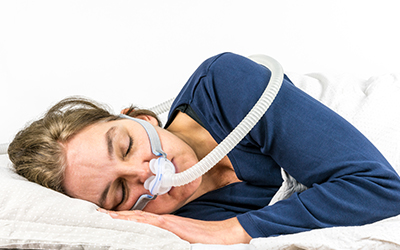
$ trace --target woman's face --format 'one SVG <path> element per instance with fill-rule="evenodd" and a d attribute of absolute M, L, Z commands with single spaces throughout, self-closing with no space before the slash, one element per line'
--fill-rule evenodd
<path fill-rule="evenodd" d="M 63 187 L 68 195 L 92 202 L 106 209 L 115 210 L 129 210 L 142 194 L 151 194 L 144 188 L 143 184 L 152 174 L 149 168 L 150 159 L 158 158 L 151 151 L 150 143 L 147 133 L 139 123 L 128 119 L 115 120 L 117 121 L 100 122 L 85 128 L 64 145 L 66 154 L 67 163 Z M 167 157 L 175 166 L 177 173 L 184 171 L 194 165 L 198 160 L 192 148 L 176 136 L 164 129 L 156 127 L 163 149 L 167 153 Z M 172 212 L 184 205 L 197 189 L 201 182 L 201 177 L 188 184 L 180 187 L 174 187 L 167 193 L 159 196 L 154 200 L 149 202 L 144 210 L 159 214 Z M 143 118 L 154 125 L 157 124 L 154 118 L 147 116 Z"/>

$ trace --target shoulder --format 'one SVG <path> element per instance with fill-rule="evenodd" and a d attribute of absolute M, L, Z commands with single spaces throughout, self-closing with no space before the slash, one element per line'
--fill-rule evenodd
<path fill-rule="evenodd" d="M 232 61 L 237 61 L 238 59 L 243 57 L 229 52 L 225 52 L 214 56 L 207 59 L 202 63 L 199 66 L 191 75 L 186 83 L 182 88 L 171 108 L 172 112 L 177 106 L 184 104 L 191 104 L 192 101 L 196 92 L 200 92 L 213 87 L 211 86 L 215 83 L 212 79 L 217 75 L 219 79 L 224 74 L 228 73 L 226 69 L 228 68 Z M 199 87 L 200 84 L 203 87 Z"/>
<path fill-rule="evenodd" d="M 236 54 L 230 52 L 226 52 L 214 56 L 207 59 L 201 64 L 193 74 L 191 78 L 200 78 L 208 74 L 219 73 L 223 74 L 230 71 L 235 70 L 245 71 L 250 69 L 257 65 L 259 65 L 246 57 Z"/>

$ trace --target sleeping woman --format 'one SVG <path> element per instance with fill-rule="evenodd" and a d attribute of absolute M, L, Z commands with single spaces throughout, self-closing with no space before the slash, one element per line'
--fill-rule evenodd
<path fill-rule="evenodd" d="M 380 152 L 356 129 L 341 117 L 322 104 L 294 86 L 285 75 L 281 89 L 269 109 L 251 131 L 235 148 L 207 173 L 187 185 L 176 187 L 148 203 L 143 210 L 130 210 L 142 194 L 150 194 L 143 184 L 153 174 L 149 167 L 149 161 L 158 157 L 151 152 L 149 137 L 141 123 L 112 114 L 104 107 L 92 101 L 76 98 L 65 99 L 51 108 L 42 119 L 35 121 L 18 133 L 8 149 L 9 156 L 15 167 L 16 172 L 30 180 L 75 198 L 86 200 L 98 204 L 100 212 L 108 213 L 113 218 L 151 224 L 170 231 L 190 242 L 222 244 L 247 243 L 253 238 L 291 234 L 318 228 L 367 224 L 400 214 L 400 178 Z M 162 128 L 156 116 L 147 110 L 123 110 L 128 115 L 150 123 L 155 129 L 161 141 L 162 147 L 178 173 L 188 169 L 204 157 L 234 129 L 256 102 L 268 83 L 271 74 L 268 69 L 246 58 L 230 53 L 224 53 L 208 59 L 194 72 L 173 103 L 166 125 Z M 288 199 L 267 206 L 282 183 L 281 168 L 307 187 L 305 192 L 292 194 Z"/>

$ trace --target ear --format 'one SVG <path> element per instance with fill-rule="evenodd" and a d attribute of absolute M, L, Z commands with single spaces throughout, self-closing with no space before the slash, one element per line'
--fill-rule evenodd
<path fill-rule="evenodd" d="M 148 122 L 154 126 L 158 126 L 158 122 L 157 119 L 152 116 L 148 115 L 139 115 L 135 117 L 135 118 L 144 120 Z"/>
<path fill-rule="evenodd" d="M 127 113 L 132 109 L 128 108 L 126 108 L 120 111 L 122 112 L 119 113 L 127 115 Z"/>

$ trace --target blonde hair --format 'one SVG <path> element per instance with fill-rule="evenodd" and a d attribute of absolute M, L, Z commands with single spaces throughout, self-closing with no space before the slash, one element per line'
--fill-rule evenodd
<path fill-rule="evenodd" d="M 16 173 L 31 181 L 65 194 L 62 186 L 64 171 L 67 164 L 63 145 L 75 135 L 88 126 L 103 121 L 110 121 L 119 119 L 119 116 L 111 113 L 107 107 L 91 100 L 77 97 L 73 97 L 62 100 L 47 111 L 43 118 L 33 122 L 16 134 L 8 149 L 8 155 L 13 164 Z M 132 117 L 143 114 L 153 115 L 157 118 L 155 114 L 150 111 L 144 110 L 135 110 L 132 106 L 127 113 Z"/>

